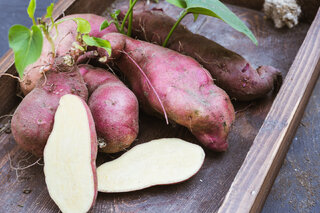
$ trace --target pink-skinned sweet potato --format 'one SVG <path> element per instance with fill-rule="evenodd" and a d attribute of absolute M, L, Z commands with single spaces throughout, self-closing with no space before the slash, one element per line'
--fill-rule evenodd
<path fill-rule="evenodd" d="M 97 195 L 97 180 L 96 167 L 97 145 L 97 137 L 94 122 L 88 106 L 82 99 L 74 95 L 67 94 L 61 97 L 55 116 L 53 129 L 44 150 L 44 167 L 45 179 L 49 194 L 62 212 L 88 212 L 95 202 Z"/>
<path fill-rule="evenodd" d="M 35 89 L 30 92 L 22 101 L 14 113 L 11 123 L 11 127 L 13 136 L 18 145 L 23 149 L 39 157 L 43 155 L 43 150 L 53 126 L 54 117 L 60 98 L 66 94 L 72 94 L 80 96 L 85 102 L 88 98 L 88 92 L 82 77 L 75 66 L 75 69 L 69 72 L 58 72 L 53 70 L 45 73 L 47 74 L 40 79 Z"/>
<path fill-rule="evenodd" d="M 79 65 L 79 70 L 83 77 L 87 85 L 89 92 L 91 95 L 88 103 L 96 125 L 98 136 L 101 137 L 106 144 L 107 145 L 100 150 L 107 153 L 114 153 L 122 151 L 129 147 L 137 137 L 139 128 L 138 124 L 139 112 L 139 107 L 137 99 L 133 92 L 126 87 L 116 76 L 101 68 L 96 68 L 89 65 Z"/>
<path fill-rule="evenodd" d="M 248 101 L 266 96 L 271 90 L 277 91 L 281 85 L 282 81 L 282 77 L 280 71 L 270 66 L 261 66 L 255 70 L 248 61 L 238 54 L 229 50 L 209 39 L 203 36 L 190 32 L 186 27 L 179 25 L 175 30 L 166 46 L 171 49 L 194 58 L 208 70 L 215 80 L 216 84 L 227 92 L 230 97 L 240 101 Z M 175 22 L 175 20 L 167 16 L 160 10 L 148 10 L 141 3 L 134 11 L 132 32 L 134 37 L 161 45 L 170 31 Z M 123 16 L 123 12 L 119 17 Z"/>
<path fill-rule="evenodd" d="M 107 28 L 101 31 L 99 30 L 101 24 L 105 19 L 104 17 L 92 14 L 76 14 L 63 17 L 62 20 L 66 19 L 70 19 L 59 24 L 58 27 L 58 37 L 54 40 L 55 46 L 56 57 L 60 57 L 71 56 L 66 58 L 64 63 L 69 64 L 73 67 L 74 60 L 78 60 L 76 59 L 83 54 L 81 51 L 74 48 L 73 43 L 76 42 L 77 32 L 77 26 L 75 22 L 71 18 L 81 18 L 85 19 L 90 23 L 91 27 L 91 31 L 89 34 L 90 36 L 99 37 L 107 33 L 112 32 L 117 32 L 116 27 L 112 24 Z M 25 95 L 29 93 L 36 85 L 38 80 L 43 76 L 43 72 L 50 69 L 51 66 L 55 63 L 55 59 L 53 58 L 51 46 L 47 39 L 44 39 L 42 52 L 40 58 L 34 63 L 30 65 L 26 68 L 24 73 L 23 80 L 20 84 L 21 90 Z M 51 29 L 50 36 L 54 37 L 56 33 L 55 29 Z"/>
<path fill-rule="evenodd" d="M 117 33 L 111 33 L 106 35 L 102 38 L 109 40 L 111 44 L 113 55 L 109 58 L 115 58 L 115 62 L 121 70 L 126 76 L 143 109 L 148 112 L 152 111 L 163 114 L 164 108 L 169 119 L 188 128 L 198 139 L 203 144 L 209 148 L 218 151 L 223 151 L 228 148 L 227 137 L 235 116 L 233 107 L 227 94 L 221 89 L 215 85 L 209 73 L 196 61 L 190 57 L 181 54 L 169 49 L 153 44 L 133 39 Z"/>

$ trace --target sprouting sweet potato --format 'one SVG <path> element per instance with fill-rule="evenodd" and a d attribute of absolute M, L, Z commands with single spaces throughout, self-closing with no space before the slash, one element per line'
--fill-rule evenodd
<path fill-rule="evenodd" d="M 54 40 L 55 46 L 56 57 L 64 57 L 64 63 L 68 64 L 72 66 L 75 60 L 82 54 L 79 49 L 75 49 L 74 43 L 76 42 L 77 32 L 77 26 L 75 22 L 70 19 L 74 18 L 82 18 L 87 20 L 91 24 L 91 29 L 90 36 L 99 37 L 109 32 L 117 32 L 116 27 L 112 24 L 107 28 L 101 31 L 99 30 L 101 24 L 105 19 L 104 17 L 92 14 L 73 14 L 75 15 L 66 16 L 61 19 L 68 19 L 70 20 L 62 22 L 58 26 L 58 37 Z M 54 58 L 52 56 L 52 51 L 50 43 L 45 38 L 41 55 L 39 59 L 34 63 L 28 66 L 27 67 L 24 73 L 23 80 L 20 84 L 21 89 L 25 95 L 29 93 L 36 85 L 38 80 L 42 77 L 43 73 L 56 63 Z M 57 34 L 54 28 L 49 34 L 53 37 Z M 65 57 L 66 56 L 71 56 L 69 57 Z"/>
<path fill-rule="evenodd" d="M 133 39 L 117 33 L 108 33 L 103 38 L 111 42 L 113 56 L 108 58 L 115 58 L 116 63 L 120 69 L 126 76 L 143 109 L 149 112 L 151 111 L 163 114 L 164 110 L 170 119 L 186 127 L 206 146 L 214 150 L 223 151 L 227 149 L 227 136 L 234 119 L 234 109 L 227 94 L 221 89 L 215 85 L 209 73 L 196 61 L 190 57 L 181 54 L 169 49 L 153 44 Z"/>
<path fill-rule="evenodd" d="M 248 101 L 266 96 L 273 88 L 276 92 L 282 84 L 282 77 L 280 71 L 270 66 L 260 66 L 257 70 L 252 67 L 248 61 L 238 54 L 225 48 L 224 47 L 205 37 L 191 32 L 180 24 L 175 30 L 170 39 L 167 47 L 186 55 L 193 57 L 209 71 L 215 80 L 216 84 L 227 92 L 230 97 L 240 101 Z M 175 20 L 165 15 L 159 10 L 148 10 L 141 4 L 134 10 L 133 21 L 133 36 L 143 40 L 149 41 L 153 43 L 162 44 L 175 22 Z"/>
<path fill-rule="evenodd" d="M 99 137 L 102 138 L 106 145 L 101 150 L 107 153 L 114 153 L 122 151 L 129 147 L 137 137 L 139 127 L 138 124 L 139 107 L 137 99 L 133 92 L 126 87 L 117 77 L 104 69 L 100 68 L 96 68 L 89 65 L 79 65 L 79 69 L 86 83 L 90 93 L 92 93 L 89 99 L 89 106 L 95 122 L 97 131 Z"/>
<path fill-rule="evenodd" d="M 94 204 L 97 194 L 96 155 L 97 157 L 97 138 L 93 118 L 87 105 L 82 99 L 77 96 L 68 94 L 61 98 L 54 119 L 54 126 L 44 150 L 44 170 L 46 183 L 50 196 L 58 206 L 62 212 L 69 213 L 87 212 Z"/>
<path fill-rule="evenodd" d="M 43 150 L 53 126 L 54 117 L 60 98 L 66 94 L 74 94 L 79 96 L 86 101 L 88 97 L 88 92 L 82 77 L 75 66 L 75 69 L 69 72 L 48 71 L 45 76 L 42 77 L 34 90 L 27 95 L 22 101 L 14 113 L 11 124 L 12 133 L 15 140 L 20 147 L 26 151 L 30 152 L 37 156 L 43 156 Z"/>
<path fill-rule="evenodd" d="M 137 145 L 120 157 L 112 161 L 105 163 L 98 167 L 97 171 L 98 181 L 98 191 L 103 192 L 126 192 L 138 190 L 157 185 L 164 185 L 178 183 L 187 180 L 197 173 L 203 164 L 205 156 L 203 149 L 199 146 L 182 140 L 177 138 L 164 138 Z"/>

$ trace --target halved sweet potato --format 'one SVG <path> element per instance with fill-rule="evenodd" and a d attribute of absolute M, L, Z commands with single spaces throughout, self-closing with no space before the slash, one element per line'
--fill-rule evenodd
<path fill-rule="evenodd" d="M 117 159 L 102 165 L 97 169 L 98 183 L 98 190 L 101 192 L 128 192 L 143 189 L 151 186 L 172 184 L 184 181 L 188 179 L 197 173 L 202 165 L 204 160 L 205 154 L 203 150 L 200 146 L 187 142 L 177 138 L 165 138 L 151 141 L 147 143 L 141 144 L 136 146 Z"/>
<path fill-rule="evenodd" d="M 59 106 L 55 115 L 55 120 L 52 132 L 49 137 L 47 144 L 44 151 L 44 167 L 45 179 L 50 196 L 58 206 L 63 213 L 72 212 L 76 213 L 81 212 L 87 212 L 94 204 L 97 194 L 97 187 L 96 166 L 95 162 L 97 153 L 97 138 L 93 119 L 89 109 L 85 102 L 79 97 L 72 95 L 65 95 L 60 99 Z"/>

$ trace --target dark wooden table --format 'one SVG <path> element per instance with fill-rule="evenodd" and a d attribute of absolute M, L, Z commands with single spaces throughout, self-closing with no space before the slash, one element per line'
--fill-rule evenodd
<path fill-rule="evenodd" d="M 283 165 L 267 200 L 263 210 L 264 213 L 271 212 L 320 212 L 320 161 L 320 135 L 318 129 L 320 122 L 320 82 L 319 80 L 310 99 L 306 110 Z M 18 24 L 30 25 L 31 21 L 27 17 L 26 9 L 28 2 L 27 0 L 13 0 L 9 1 L 0 1 L 0 20 L 2 33 L 0 35 L 0 55 L 2 55 L 8 50 L 7 33 L 10 26 L 14 24 Z M 45 8 L 51 2 L 48 0 L 40 0 L 38 3 L 37 14 L 40 16 L 45 13 Z M 26 190 L 24 193 L 28 193 Z"/>

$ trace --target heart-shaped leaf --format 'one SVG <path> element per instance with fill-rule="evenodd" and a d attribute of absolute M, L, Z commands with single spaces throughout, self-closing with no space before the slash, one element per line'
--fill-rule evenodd
<path fill-rule="evenodd" d="M 10 28 L 8 37 L 9 41 L 9 46 L 13 49 L 15 58 L 15 66 L 19 74 L 22 79 L 24 70 L 28 65 L 34 63 L 40 57 L 42 50 L 43 40 L 43 36 L 41 31 L 38 26 L 32 26 L 31 30 L 24 26 L 20 25 L 15 25 Z"/>
<path fill-rule="evenodd" d="M 82 18 L 73 18 L 73 19 L 77 24 L 77 32 L 81 33 L 82 34 L 86 34 L 90 33 L 91 29 L 90 23 L 86 20 Z"/>

